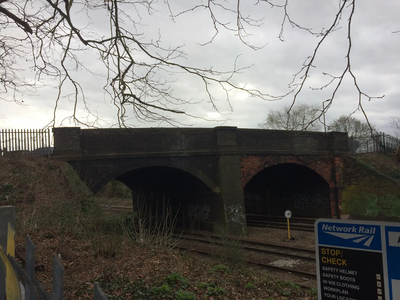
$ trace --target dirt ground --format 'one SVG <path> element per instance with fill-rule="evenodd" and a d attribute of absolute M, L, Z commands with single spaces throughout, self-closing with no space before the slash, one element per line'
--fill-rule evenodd
<path fill-rule="evenodd" d="M 94 251 L 90 241 L 74 238 L 68 235 L 56 235 L 35 233 L 30 236 L 36 245 L 36 265 L 43 265 L 45 271 L 35 273 L 38 279 L 46 289 L 51 290 L 51 273 L 54 255 L 59 257 L 65 269 L 64 282 L 65 299 L 92 299 L 94 282 L 98 282 L 102 285 L 111 281 L 116 281 L 129 283 L 140 280 L 153 281 L 154 277 L 162 278 L 173 272 L 180 273 L 191 282 L 201 282 L 217 284 L 227 290 L 231 290 L 230 295 L 236 294 L 236 298 L 220 298 L 224 299 L 270 299 L 303 299 L 314 299 L 307 297 L 296 296 L 290 297 L 283 297 L 267 288 L 263 289 L 266 284 L 264 278 L 270 278 L 270 282 L 278 281 L 291 283 L 310 288 L 316 288 L 316 281 L 285 273 L 277 272 L 250 266 L 238 273 L 234 272 L 222 276 L 217 274 L 211 274 L 210 269 L 222 263 L 216 258 L 174 250 L 158 250 L 129 243 L 125 241 L 120 242 L 116 254 L 109 257 L 100 255 Z M 286 231 L 278 229 L 268 229 L 250 228 L 249 239 L 266 242 L 301 247 L 313 248 L 313 234 L 293 231 L 294 240 L 286 241 Z M 252 293 L 243 288 L 248 282 L 252 282 L 261 289 L 256 293 Z M 19 236 L 17 240 L 17 245 L 24 245 L 23 237 Z M 127 295 L 126 297 L 112 299 L 132 299 Z M 16 251 L 23 252 L 23 247 L 19 247 Z"/>
<path fill-rule="evenodd" d="M 263 242 L 273 243 L 282 245 L 295 247 L 314 250 L 315 248 L 315 240 L 314 233 L 312 232 L 293 230 L 290 231 L 290 235 L 291 239 L 288 241 L 288 230 L 280 229 L 269 228 L 265 228 L 249 227 L 247 239 Z"/>

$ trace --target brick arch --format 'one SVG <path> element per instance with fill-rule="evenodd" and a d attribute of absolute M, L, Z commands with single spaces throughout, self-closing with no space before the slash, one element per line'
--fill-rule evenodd
<path fill-rule="evenodd" d="M 300 165 L 308 168 L 312 170 L 322 177 L 328 184 L 331 188 L 335 187 L 335 183 L 332 177 L 332 170 L 333 166 L 331 161 L 325 157 L 322 157 L 319 159 L 315 157 L 287 156 L 247 156 L 241 158 L 241 169 L 242 183 L 243 189 L 255 175 L 262 171 L 266 168 L 277 165 L 289 163 L 294 164 Z"/>
<path fill-rule="evenodd" d="M 267 166 L 264 166 L 262 170 L 254 175 L 244 188 L 245 205 L 247 214 L 274 215 L 282 216 L 285 210 L 290 209 L 296 216 L 305 217 L 328 217 L 332 216 L 331 206 L 332 202 L 331 188 L 328 181 L 324 179 L 321 175 L 304 163 L 292 162 L 293 161 L 283 162 L 277 161 Z"/>
<path fill-rule="evenodd" d="M 92 191 L 95 193 L 99 191 L 102 187 L 110 181 L 125 173 L 135 170 L 151 167 L 164 167 L 177 169 L 185 172 L 192 175 L 201 181 L 214 193 L 219 194 L 220 190 L 219 188 L 209 177 L 199 170 L 187 164 L 176 162 L 170 162 L 166 161 L 160 162 L 153 162 L 146 160 L 135 161 L 135 162 L 131 164 L 124 164 L 124 165 L 114 169 L 106 174 L 97 181 L 93 186 Z"/>

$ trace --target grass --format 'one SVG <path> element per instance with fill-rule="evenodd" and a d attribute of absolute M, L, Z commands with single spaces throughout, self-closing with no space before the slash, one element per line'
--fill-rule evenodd
<path fill-rule="evenodd" d="M 399 181 L 400 175 L 400 165 L 396 157 L 386 155 L 386 154 L 379 153 L 373 155 L 369 154 L 357 155 L 353 156 L 348 159 L 345 177 L 345 186 L 342 197 L 342 212 L 345 214 L 350 214 L 353 218 L 375 220 L 397 221 L 400 216 L 400 205 L 398 204 L 400 199 Z"/>

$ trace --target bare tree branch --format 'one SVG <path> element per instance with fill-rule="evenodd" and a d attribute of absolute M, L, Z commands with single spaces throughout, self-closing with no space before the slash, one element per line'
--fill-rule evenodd
<path fill-rule="evenodd" d="M 346 74 L 350 75 L 353 81 L 355 87 L 358 93 L 358 109 L 362 111 L 368 124 L 369 124 L 372 132 L 373 127 L 369 122 L 368 117 L 363 107 L 362 102 L 364 98 L 369 101 L 372 99 L 379 99 L 385 96 L 371 96 L 362 91 L 358 83 L 357 78 L 351 67 L 351 58 L 352 42 L 351 33 L 353 17 L 355 12 L 355 8 L 356 0 L 339 0 L 339 8 L 331 25 L 328 29 L 323 32 L 319 33 L 314 32 L 310 29 L 301 26 L 291 20 L 287 11 L 288 4 L 288 0 L 286 0 L 285 5 L 277 5 L 268 0 L 264 0 L 273 6 L 279 7 L 284 9 L 284 19 L 282 23 L 281 32 L 279 36 L 282 40 L 283 32 L 283 27 L 286 20 L 294 27 L 297 27 L 298 29 L 305 30 L 314 35 L 322 36 L 314 49 L 312 54 L 307 58 L 302 67 L 294 76 L 292 82 L 288 85 L 296 90 L 293 97 L 292 103 L 288 111 L 289 115 L 291 111 L 310 76 L 310 72 L 314 66 L 314 62 L 322 45 L 326 40 L 330 34 L 338 28 L 344 12 L 344 10 L 350 8 L 350 14 L 347 23 L 347 35 L 348 45 L 346 57 L 346 64 L 342 73 L 338 76 L 334 76 L 323 71 L 324 75 L 331 77 L 331 80 L 323 86 L 317 88 L 309 87 L 314 90 L 321 90 L 333 86 L 333 90 L 330 97 L 323 102 L 328 102 L 325 108 L 317 117 L 317 119 L 321 120 L 321 118 L 329 109 L 333 102 L 339 89 L 342 84 Z M 299 83 L 295 83 L 297 78 L 301 79 Z"/>
<path fill-rule="evenodd" d="M 23 27 L 24 30 L 29 33 L 32 34 L 33 32 L 29 24 L 17 16 L 1 6 L 0 7 L 0 13 L 4 14 L 5 15 L 11 19 L 16 23 Z M 0 4 L 4 2 L 6 1 L 1 1 Z"/>
<path fill-rule="evenodd" d="M 318 38 L 318 42 L 290 83 L 289 92 L 282 95 L 274 95 L 252 87 L 251 83 L 237 84 L 237 77 L 251 66 L 239 66 L 239 55 L 228 70 L 219 70 L 209 66 L 197 66 L 190 63 L 184 63 L 187 56 L 182 45 L 169 46 L 164 43 L 161 34 L 155 40 L 144 35 L 143 20 L 157 12 L 154 0 L 18 0 L 8 1 L 0 0 L 0 68 L 2 72 L 0 76 L 1 98 L 22 104 L 24 93 L 36 91 L 36 87 L 54 85 L 58 90 L 54 108 L 52 125 L 56 124 L 61 103 L 71 103 L 72 115 L 63 120 L 89 126 L 96 122 L 98 116 L 87 95 L 83 83 L 78 76 L 80 70 L 102 79 L 100 84 L 110 104 L 116 108 L 116 123 L 121 127 L 130 125 L 129 120 L 175 123 L 174 115 L 197 117 L 187 113 L 187 105 L 207 102 L 215 111 L 220 112 L 218 104 L 222 93 L 229 108 L 233 110 L 230 100 L 232 91 L 245 92 L 249 96 L 269 101 L 283 99 L 291 94 L 293 98 L 287 112 L 289 116 L 299 96 L 307 85 L 322 46 L 334 31 L 339 30 L 342 23 L 347 22 L 347 43 L 346 65 L 339 74 L 322 73 L 328 78 L 328 82 L 319 87 L 309 87 L 313 90 L 329 90 L 330 94 L 325 105 L 308 125 L 311 126 L 329 110 L 346 76 L 350 76 L 358 94 L 358 108 L 368 120 L 362 101 L 383 98 L 368 95 L 362 88 L 353 69 L 351 57 L 352 43 L 352 24 L 354 17 L 356 0 L 338 0 L 338 9 L 328 29 L 315 30 L 302 25 L 293 15 L 290 0 L 257 0 L 254 5 L 265 5 L 282 12 L 278 38 L 284 42 L 285 28 L 290 27 L 307 33 Z M 164 8 L 174 21 L 187 14 L 204 11 L 209 17 L 209 24 L 214 30 L 209 40 L 198 44 L 203 46 L 213 42 L 221 31 L 232 33 L 248 48 L 258 50 L 268 44 L 263 41 L 261 47 L 249 42 L 251 35 L 250 29 L 262 26 L 264 19 L 254 17 L 247 13 L 242 0 L 209 0 L 185 4 L 183 10 L 175 12 L 175 3 L 168 0 L 163 0 Z M 182 73 L 203 87 L 207 99 L 184 99 L 173 90 Z M 36 75 L 35 80 L 25 80 L 22 70 L 29 60 Z M 98 55 L 98 64 L 95 69 L 85 64 L 82 55 Z M 23 28 L 17 36 L 6 35 L 6 29 Z M 77 112 L 82 108 L 87 112 L 86 118 L 96 121 L 83 121 Z M 91 26 L 99 16 L 105 20 L 99 27 Z M 82 14 L 86 14 L 88 20 L 82 21 Z M 342 20 L 347 14 L 348 20 Z"/>

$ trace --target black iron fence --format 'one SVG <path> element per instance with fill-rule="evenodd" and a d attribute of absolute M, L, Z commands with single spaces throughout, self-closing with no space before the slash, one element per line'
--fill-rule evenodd
<path fill-rule="evenodd" d="M 53 148 L 53 139 L 51 129 L 0 129 L 0 155 L 3 155 L 15 153 L 20 153 L 44 156 L 50 156 L 52 152 Z"/>
<path fill-rule="evenodd" d="M 398 151 L 400 144 L 400 139 L 387 134 L 380 132 L 382 133 L 377 133 L 370 136 L 364 137 L 359 137 L 355 138 L 353 137 L 349 137 L 349 149 L 351 153 L 371 153 L 376 152 L 395 153 Z"/>

